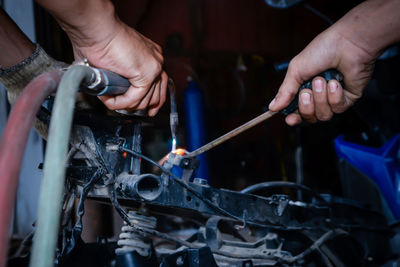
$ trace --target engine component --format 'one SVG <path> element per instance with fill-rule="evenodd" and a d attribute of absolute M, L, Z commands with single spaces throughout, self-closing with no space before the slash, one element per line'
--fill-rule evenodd
<path fill-rule="evenodd" d="M 115 250 L 116 245 L 107 241 L 93 246 L 108 252 L 96 261 L 97 265 L 121 267 L 132 266 L 345 266 L 357 266 L 385 263 L 397 256 L 391 246 L 391 239 L 397 232 L 395 228 L 389 226 L 385 217 L 354 202 L 327 195 L 321 195 L 304 186 L 291 183 L 263 183 L 247 188 L 242 192 L 213 188 L 201 177 L 190 182 L 191 175 L 198 166 L 198 160 L 190 154 L 170 153 L 163 166 L 142 154 L 140 124 L 146 118 L 138 116 L 100 116 L 81 111 L 75 111 L 71 133 L 69 154 L 67 144 L 56 143 L 65 146 L 65 156 L 68 160 L 66 169 L 68 190 L 81 197 L 78 209 L 78 221 L 73 229 L 63 228 L 57 261 L 62 267 L 77 266 L 76 260 L 90 266 L 90 260 L 81 260 L 83 251 L 88 251 L 90 244 L 85 244 L 80 237 L 82 226 L 83 205 L 85 197 L 111 204 L 126 223 L 119 240 L 120 248 Z M 265 196 L 253 194 L 260 189 L 277 187 L 293 188 L 307 192 L 308 202 L 292 200 L 288 195 L 276 194 Z M 56 244 L 57 238 L 53 231 L 57 224 L 45 229 L 40 218 L 36 236 L 44 236 Z M 39 249 L 44 256 L 42 263 L 52 265 L 52 246 L 47 244 Z M 161 173 L 142 173 L 141 160 L 156 166 Z M 56 202 L 61 196 L 59 189 L 63 187 L 62 179 L 58 176 L 57 190 L 49 186 L 47 192 L 54 190 L 58 196 L 50 200 Z M 171 171 L 174 166 L 179 166 L 185 170 L 180 178 Z M 126 207 L 132 210 L 146 210 L 146 212 L 125 212 Z M 36 262 L 34 249 L 31 262 Z M 53 220 L 60 214 L 52 214 Z M 35 242 L 35 246 L 41 246 L 41 242 Z"/>
<path fill-rule="evenodd" d="M 116 249 L 116 254 L 118 255 L 128 253 L 134 251 L 144 257 L 150 256 L 152 248 L 151 239 L 143 236 L 137 233 L 136 228 L 156 229 L 157 221 L 155 217 L 151 217 L 139 214 L 131 210 L 128 214 L 129 220 L 134 227 L 126 224 L 122 227 L 122 232 L 119 237 L 120 238 L 117 244 L 122 247 Z"/>

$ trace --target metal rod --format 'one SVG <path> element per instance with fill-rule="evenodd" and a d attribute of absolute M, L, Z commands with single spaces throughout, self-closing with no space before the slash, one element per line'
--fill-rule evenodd
<path fill-rule="evenodd" d="M 187 154 L 188 157 L 194 157 L 199 155 L 230 139 L 256 125 L 275 115 L 278 112 L 268 111 L 264 113 L 255 118 L 236 128 L 222 136 L 197 149 Z"/>
<path fill-rule="evenodd" d="M 141 122 L 137 121 L 139 122 L 135 122 L 133 129 L 132 146 L 132 150 L 137 151 L 135 152 L 141 153 L 141 145 L 142 141 L 141 130 Z M 130 166 L 130 171 L 134 174 L 139 175 L 141 171 L 141 165 L 140 158 L 133 155 L 132 154 Z"/>

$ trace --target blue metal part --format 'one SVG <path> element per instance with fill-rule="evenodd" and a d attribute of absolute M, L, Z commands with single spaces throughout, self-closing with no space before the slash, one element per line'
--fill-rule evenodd
<path fill-rule="evenodd" d="M 198 148 L 206 144 L 205 114 L 204 106 L 204 102 L 203 95 L 200 89 L 194 81 L 189 81 L 188 85 L 184 92 L 184 109 L 186 141 L 187 149 L 189 151 L 193 151 Z M 200 165 L 198 169 L 194 172 L 194 177 L 197 177 L 209 180 L 209 171 L 207 158 L 206 153 L 201 154 L 197 157 L 200 161 Z"/>
<path fill-rule="evenodd" d="M 397 220 L 400 218 L 400 134 L 397 134 L 384 145 L 382 147 L 376 148 L 369 147 L 356 144 L 345 141 L 343 135 L 335 139 L 335 147 L 338 157 L 344 159 L 371 179 L 376 184 Z"/>

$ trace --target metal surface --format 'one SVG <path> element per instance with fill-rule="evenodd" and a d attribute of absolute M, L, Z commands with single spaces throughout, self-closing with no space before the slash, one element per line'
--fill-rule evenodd
<path fill-rule="evenodd" d="M 255 118 L 236 128 L 222 136 L 197 149 L 187 154 L 188 157 L 195 157 L 213 148 L 245 131 L 266 120 L 278 113 L 276 112 L 268 111 L 264 113 Z"/>

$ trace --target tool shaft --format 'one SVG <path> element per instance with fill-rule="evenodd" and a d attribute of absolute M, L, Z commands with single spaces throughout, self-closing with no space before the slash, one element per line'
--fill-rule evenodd
<path fill-rule="evenodd" d="M 189 155 L 186 156 L 193 157 L 197 156 L 199 155 L 226 141 L 230 139 L 260 123 L 271 117 L 277 113 L 278 112 L 268 111 L 264 113 L 251 120 L 220 137 L 195 150 L 187 154 Z"/>

